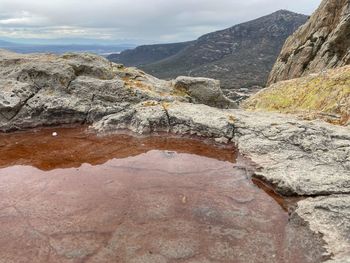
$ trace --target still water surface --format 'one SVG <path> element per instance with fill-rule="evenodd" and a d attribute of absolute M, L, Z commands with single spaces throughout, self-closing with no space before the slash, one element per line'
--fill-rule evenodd
<path fill-rule="evenodd" d="M 238 262 L 313 262 L 306 257 L 308 252 L 290 237 L 288 226 L 288 215 L 284 208 L 285 200 L 278 196 L 269 194 L 253 183 L 250 178 L 253 168 L 248 161 L 235 152 L 233 146 L 221 147 L 194 139 L 163 137 L 138 138 L 127 135 L 116 135 L 101 137 L 86 133 L 84 127 L 76 128 L 45 129 L 0 135 L 0 262 L 138 262 L 142 263 L 185 262 Z M 57 137 L 51 136 L 54 131 L 59 132 Z"/>

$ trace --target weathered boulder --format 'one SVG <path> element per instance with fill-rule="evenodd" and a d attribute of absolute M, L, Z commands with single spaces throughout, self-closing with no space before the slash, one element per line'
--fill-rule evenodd
<path fill-rule="evenodd" d="M 109 80 L 114 78 L 113 65 L 112 63 L 108 63 L 108 61 L 102 57 L 86 53 L 81 54 L 71 53 L 67 53 L 59 57 L 64 60 L 65 60 L 68 65 L 72 67 L 76 76 L 83 76 L 96 77 L 94 78 Z"/>
<path fill-rule="evenodd" d="M 23 55 L 10 52 L 0 49 L 0 131 L 6 131 L 45 125 L 54 125 L 72 123 L 91 123 L 100 119 L 104 116 L 119 112 L 141 102 L 150 100 L 166 102 L 177 101 L 204 103 L 212 105 L 213 101 L 219 106 L 227 107 L 231 102 L 223 96 L 218 83 L 214 80 L 206 79 L 205 82 L 190 78 L 187 79 L 188 83 L 195 84 L 200 84 L 197 91 L 192 94 L 183 94 L 174 87 L 173 81 L 166 81 L 158 79 L 135 68 L 128 68 L 110 62 L 104 58 L 90 54 L 75 54 L 71 53 L 60 56 L 48 54 L 39 54 Z"/>
<path fill-rule="evenodd" d="M 182 92 L 189 95 L 192 99 L 193 103 L 205 104 L 211 106 L 221 108 L 238 108 L 237 104 L 233 101 L 227 98 L 223 93 L 220 87 L 220 81 L 212 79 L 204 78 L 197 78 L 191 77 L 181 76 L 174 79 L 174 87 L 178 92 Z"/>
<path fill-rule="evenodd" d="M 298 29 L 293 35 L 289 37 L 284 45 L 280 54 L 269 76 L 268 85 L 280 81 L 299 77 L 307 75 L 311 73 L 316 73 L 326 69 L 338 67 L 346 65 L 350 63 L 350 2 L 347 0 L 323 0 L 320 6 L 310 18 L 307 23 Z"/>

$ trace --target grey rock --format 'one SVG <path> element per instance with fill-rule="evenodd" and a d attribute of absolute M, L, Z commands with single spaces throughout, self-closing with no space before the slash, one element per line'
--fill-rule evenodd
<path fill-rule="evenodd" d="M 147 134 L 151 132 L 157 132 L 164 131 L 179 134 L 186 134 L 207 137 L 219 140 L 228 141 L 233 138 L 233 126 L 229 121 L 229 115 L 222 110 L 199 104 L 194 104 L 178 102 L 170 103 L 161 103 L 153 101 L 148 101 L 137 105 L 131 109 L 127 111 L 105 117 L 100 121 L 93 124 L 93 128 L 100 133 L 111 132 L 121 129 L 128 129 L 140 134 Z"/>
<path fill-rule="evenodd" d="M 187 134 L 200 136 L 209 138 L 218 139 L 226 138 L 229 142 L 233 137 L 234 131 L 234 127 L 230 122 L 229 115 L 224 111 L 204 105 L 197 105 L 186 103 L 182 103 L 176 102 L 168 105 L 165 109 L 167 111 L 167 115 L 169 119 L 170 128 L 170 132 L 181 134 Z"/>
<path fill-rule="evenodd" d="M 25 103 L 35 94 L 37 90 L 35 86 L 31 84 L 23 83 L 13 80 L 4 80 L 0 79 L 0 84 L 3 88 L 0 97 L 0 122 L 6 122 L 11 120 L 18 112 Z"/>
<path fill-rule="evenodd" d="M 106 59 L 100 56 L 85 53 L 83 54 L 68 53 L 59 57 L 66 61 L 68 65 L 72 67 L 74 71 L 76 76 L 87 76 L 94 77 L 100 79 L 114 79 L 113 68 L 113 64 Z"/>
<path fill-rule="evenodd" d="M 324 263 L 350 263 L 350 256 L 347 256 L 347 257 L 336 259 L 329 260 Z"/>
<path fill-rule="evenodd" d="M 350 131 L 348 127 L 335 126 L 319 121 L 302 121 L 286 115 L 267 113 L 246 112 L 239 110 L 221 110 L 204 105 L 176 102 L 172 103 L 144 102 L 127 111 L 106 117 L 92 126 L 100 133 L 114 131 L 121 128 L 128 129 L 141 134 L 146 134 L 152 132 L 165 131 L 180 134 L 187 134 L 201 136 L 224 142 L 234 141 L 242 153 L 249 157 L 262 168 L 254 175 L 273 185 L 278 192 L 284 195 L 313 195 L 350 193 Z"/>
<path fill-rule="evenodd" d="M 348 127 L 335 126 L 319 121 L 302 121 L 287 115 L 257 112 L 238 112 L 233 114 L 236 118 L 235 125 L 235 139 L 241 152 L 245 154 L 262 167 L 262 169 L 256 173 L 256 177 L 268 182 L 274 186 L 278 192 L 284 195 L 320 195 L 325 194 L 350 193 L 350 131 Z"/>
<path fill-rule="evenodd" d="M 326 243 L 325 248 L 326 246 L 327 252 L 334 258 L 328 263 L 345 262 L 349 262 L 350 258 L 350 195 L 334 195 L 332 196 L 325 196 L 314 198 L 308 198 L 302 201 L 298 202 L 298 206 L 292 217 L 296 215 L 308 222 L 310 228 L 313 232 L 321 234 Z"/>
<path fill-rule="evenodd" d="M 55 125 L 71 123 L 92 123 L 101 119 L 105 116 L 118 113 L 142 102 L 151 100 L 161 102 L 180 101 L 184 102 L 195 101 L 212 105 L 214 100 L 216 105 L 227 107 L 233 103 L 224 97 L 218 83 L 214 80 L 205 79 L 205 81 L 189 78 L 187 80 L 191 87 L 191 93 L 195 85 L 201 89 L 193 92 L 193 96 L 179 93 L 175 87 L 173 81 L 166 81 L 158 79 L 135 68 L 129 68 L 110 62 L 104 58 L 90 54 L 75 54 L 71 53 L 60 56 L 49 54 L 30 54 L 24 55 L 0 50 L 0 131 L 6 131 L 46 125 Z"/>
<path fill-rule="evenodd" d="M 299 77 L 307 75 L 311 73 L 317 73 L 325 69 L 339 67 L 350 64 L 350 21 L 349 17 L 350 11 L 350 4 L 348 0 L 323 0 L 320 6 L 307 22 L 307 23 L 297 30 L 293 35 L 289 37 L 284 45 L 280 54 L 269 76 L 268 85 L 280 81 Z"/>
<path fill-rule="evenodd" d="M 220 81 L 212 79 L 206 78 L 197 78 L 181 76 L 176 78 L 174 82 L 174 86 L 175 90 L 183 91 L 188 94 L 192 98 L 192 102 L 195 103 L 208 105 L 213 107 L 224 108 L 238 108 L 237 104 L 226 97 L 220 87 Z"/>

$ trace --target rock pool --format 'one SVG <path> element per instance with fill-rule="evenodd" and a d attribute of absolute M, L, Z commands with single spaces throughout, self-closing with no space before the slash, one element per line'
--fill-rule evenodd
<path fill-rule="evenodd" d="M 232 262 L 236 263 L 259 262 L 318 262 L 321 251 L 315 250 L 312 239 L 289 223 L 287 210 L 292 202 L 277 195 L 260 183 L 250 179 L 255 166 L 236 152 L 234 146 L 223 146 L 206 143 L 195 138 L 186 138 L 159 136 L 137 137 L 123 134 L 101 137 L 86 132 L 86 127 L 48 128 L 0 135 L 0 262 L 138 262 L 142 263 L 183 262 Z M 58 136 L 51 136 L 55 131 Z"/>

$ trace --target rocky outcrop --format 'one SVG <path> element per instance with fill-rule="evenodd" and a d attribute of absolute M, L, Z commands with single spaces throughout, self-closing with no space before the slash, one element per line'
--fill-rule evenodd
<path fill-rule="evenodd" d="M 101 134 L 115 132 L 121 129 L 127 129 L 139 134 L 146 134 L 154 132 L 169 132 L 181 135 L 195 135 L 213 139 L 219 143 L 235 142 L 241 152 L 252 159 L 259 167 L 255 176 L 273 185 L 278 192 L 284 195 L 323 196 L 316 199 L 306 198 L 295 212 L 295 217 L 300 218 L 308 224 L 311 230 L 324 236 L 328 253 L 338 260 L 348 257 L 347 252 L 350 242 L 347 238 L 350 220 L 338 221 L 342 218 L 347 218 L 349 209 L 347 205 L 350 193 L 350 127 L 336 126 L 319 121 L 307 121 L 281 114 L 243 111 L 235 109 L 226 109 L 235 105 L 222 95 L 216 81 L 208 79 L 183 77 L 170 81 L 160 80 L 134 68 L 128 68 L 89 54 L 68 54 L 61 56 L 39 54 L 35 55 L 20 55 L 0 50 L 0 130 L 5 131 L 45 125 L 53 125 L 78 122 L 92 124 L 92 129 Z M 207 105 L 219 106 L 224 109 L 215 108 Z"/>
<path fill-rule="evenodd" d="M 350 64 L 350 2 L 347 0 L 323 0 L 320 6 L 317 10 L 305 24 L 290 37 L 286 41 L 269 77 L 268 85 L 280 81 L 300 77 L 326 69 L 338 67 Z"/>
<path fill-rule="evenodd" d="M 322 73 L 314 74 L 301 78 L 278 82 L 252 96 L 241 104 L 242 107 L 249 110 L 256 110 L 273 111 L 297 114 L 304 118 L 310 119 L 321 118 L 335 124 L 346 125 L 350 124 L 350 66 L 346 66 L 336 69 L 328 70 Z"/>
<path fill-rule="evenodd" d="M 189 79 L 188 92 L 182 93 L 175 87 L 173 82 L 160 80 L 135 68 L 126 68 L 120 65 L 112 63 L 101 57 L 89 54 L 67 54 L 60 56 L 46 54 L 28 55 L 20 55 L 2 50 L 0 54 L 0 130 L 5 131 L 45 125 L 53 125 L 78 122 L 79 123 L 91 123 L 100 119 L 104 116 L 118 112 L 145 100 L 166 101 L 188 101 L 211 104 L 224 107 L 235 107 L 234 103 L 223 96 L 217 82 L 213 80 Z M 213 95 L 219 95 L 213 100 Z M 197 91 L 203 88 L 202 92 Z"/>

